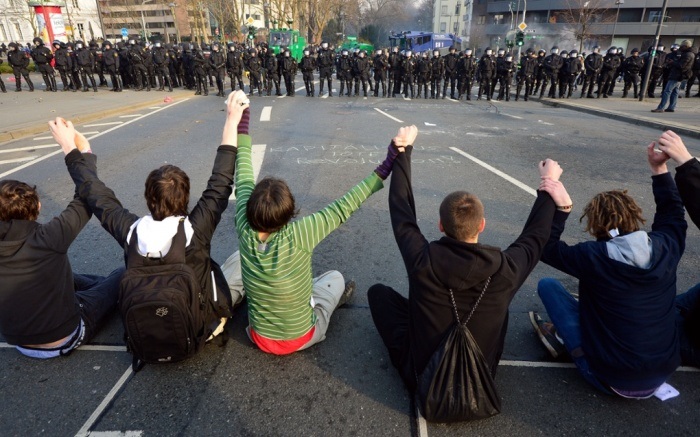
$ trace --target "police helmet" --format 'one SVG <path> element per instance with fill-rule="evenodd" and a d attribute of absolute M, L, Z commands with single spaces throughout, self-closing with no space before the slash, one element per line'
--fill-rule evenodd
<path fill-rule="evenodd" d="M 394 53 L 398 53 L 399 52 L 399 48 L 398 46 L 394 46 L 392 49 L 392 50 Z"/>
<path fill-rule="evenodd" d="M 77 49 L 81 49 L 85 46 L 84 45 L 82 41 L 77 41 L 75 44 L 75 48 Z"/>
<path fill-rule="evenodd" d="M 637 48 L 633 48 L 631 52 L 632 55 L 636 54 L 634 53 L 639 54 L 639 49 Z"/>
<path fill-rule="evenodd" d="M 353 51 L 354 54 L 357 55 L 360 53 L 360 49 L 359 48 L 355 48 Z"/>
<path fill-rule="evenodd" d="M 551 50 L 551 53 L 556 55 L 557 54 L 559 53 L 559 49 L 558 46 L 553 46 Z"/>
<path fill-rule="evenodd" d="M 249 49 L 249 53 L 251 56 L 255 56 L 257 53 L 257 52 L 255 48 L 251 48 Z"/>
<path fill-rule="evenodd" d="M 465 51 L 465 55 L 467 56 L 471 56 L 473 52 L 471 48 L 467 48 Z"/>
<path fill-rule="evenodd" d="M 429 52 L 428 51 L 424 51 L 422 54 L 422 58 L 426 58 L 427 59 L 429 55 Z"/>
<path fill-rule="evenodd" d="M 103 44 L 103 49 L 105 49 L 110 48 L 111 50 L 112 45 L 110 41 L 104 41 Z"/>
<path fill-rule="evenodd" d="M 39 45 L 43 45 L 44 43 L 42 39 L 38 37 L 36 37 L 33 39 L 33 43 L 38 46 Z"/>
<path fill-rule="evenodd" d="M 157 42 L 154 44 L 156 48 L 161 48 L 162 44 L 161 46 L 161 42 Z"/>
<path fill-rule="evenodd" d="M 484 52 L 485 54 L 490 56 L 492 54 L 492 50 L 491 47 L 487 47 Z"/>
<path fill-rule="evenodd" d="M 503 49 L 499 49 L 497 53 L 498 53 L 498 56 L 503 56 L 505 54 L 505 50 Z"/>
<path fill-rule="evenodd" d="M 598 46 L 594 46 L 592 50 L 593 51 L 591 52 L 596 54 L 600 52 L 600 47 Z"/>
<path fill-rule="evenodd" d="M 214 43 L 211 47 L 212 50 L 216 52 L 218 52 L 220 47 L 218 43 Z"/>
<path fill-rule="evenodd" d="M 136 41 L 133 39 L 131 39 L 128 41 L 129 45 L 136 45 Z"/>
<path fill-rule="evenodd" d="M 674 44 L 671 45 L 670 49 L 671 51 L 675 51 L 679 49 L 680 47 L 679 45 L 674 43 Z"/>
<path fill-rule="evenodd" d="M 9 48 L 13 50 L 17 49 L 18 46 L 17 43 L 13 42 L 10 42 L 8 45 Z"/>
<path fill-rule="evenodd" d="M 361 50 L 359 53 L 359 55 L 362 59 L 363 58 L 366 56 L 366 52 L 365 50 Z"/>
<path fill-rule="evenodd" d="M 284 52 L 284 56 L 286 57 L 290 57 L 290 51 L 291 50 L 287 49 Z"/>
<path fill-rule="evenodd" d="M 526 51 L 527 56 L 528 55 L 534 52 L 532 48 L 528 48 Z"/>
<path fill-rule="evenodd" d="M 569 52 L 569 56 L 572 58 L 577 58 L 578 56 L 578 52 L 577 50 L 573 50 Z"/>
<path fill-rule="evenodd" d="M 303 51 L 304 56 L 310 56 L 310 51 L 308 48 Z"/>
<path fill-rule="evenodd" d="M 509 53 L 505 55 L 505 58 L 506 62 L 511 62 L 513 59 L 513 55 Z"/>
<path fill-rule="evenodd" d="M 412 52 L 411 50 L 407 50 L 405 53 L 406 58 L 407 57 L 411 57 L 412 56 Z"/>
<path fill-rule="evenodd" d="M 61 43 L 62 42 L 58 40 L 54 40 L 52 43 L 52 44 L 54 47 L 59 46 L 60 48 Z"/>
<path fill-rule="evenodd" d="M 541 48 L 538 52 L 538 56 L 541 56 L 546 54 L 546 50 L 542 49 Z"/>
<path fill-rule="evenodd" d="M 449 47 L 449 50 L 451 53 L 456 51 L 456 47 L 453 45 Z"/>
<path fill-rule="evenodd" d="M 608 54 L 614 55 L 617 54 L 617 48 L 613 46 L 608 49 Z"/>
<path fill-rule="evenodd" d="M 660 44 L 657 47 L 657 51 L 663 51 L 665 49 L 664 45 Z"/>
<path fill-rule="evenodd" d="M 328 47 L 328 42 L 324 41 L 321 44 L 321 46 L 323 49 L 327 49 Z"/>
<path fill-rule="evenodd" d="M 348 56 L 349 53 L 348 50 L 342 50 L 341 55 L 344 56 Z"/>
<path fill-rule="evenodd" d="M 375 53 L 377 54 L 375 55 L 382 55 L 383 52 L 382 49 L 377 49 Z"/>
<path fill-rule="evenodd" d="M 564 50 L 565 51 L 561 51 L 560 56 L 565 59 L 569 57 L 569 53 L 568 52 Z"/>

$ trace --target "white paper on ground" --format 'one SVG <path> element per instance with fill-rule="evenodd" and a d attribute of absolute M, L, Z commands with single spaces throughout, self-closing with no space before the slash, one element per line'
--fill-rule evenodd
<path fill-rule="evenodd" d="M 663 401 L 679 396 L 680 392 L 668 383 L 664 383 L 658 388 L 654 394 L 654 396 Z"/>

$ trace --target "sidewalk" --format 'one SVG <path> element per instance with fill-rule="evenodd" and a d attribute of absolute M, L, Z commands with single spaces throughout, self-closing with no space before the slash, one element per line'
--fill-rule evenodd
<path fill-rule="evenodd" d="M 6 74 L 1 75 L 8 92 L 0 95 L 0 143 L 48 131 L 47 122 L 51 119 L 60 116 L 78 123 L 85 123 L 139 109 L 162 104 L 167 95 L 176 100 L 193 96 L 193 91 L 177 88 L 170 92 L 164 91 L 138 92 L 126 90 L 120 93 L 111 92 L 109 87 L 98 88 L 98 92 L 63 92 L 59 77 L 59 92 L 44 92 L 45 87 L 41 75 L 32 73 L 31 78 L 35 86 L 35 92 L 29 92 L 23 80 L 23 92 L 15 92 L 14 76 Z"/>
<path fill-rule="evenodd" d="M 700 138 L 700 97 L 679 98 L 676 108 L 674 113 L 652 113 L 651 110 L 656 108 L 660 100 L 660 93 L 657 89 L 657 99 L 646 99 L 642 102 L 631 97 L 631 91 L 628 98 L 622 99 L 622 86 L 618 85 L 610 98 L 591 99 L 578 97 L 581 91 L 575 91 L 570 99 L 531 98 L 544 104 L 588 113 L 643 126 L 666 130 L 670 129 L 681 135 Z M 697 93 L 697 88 L 693 88 L 691 95 Z"/>

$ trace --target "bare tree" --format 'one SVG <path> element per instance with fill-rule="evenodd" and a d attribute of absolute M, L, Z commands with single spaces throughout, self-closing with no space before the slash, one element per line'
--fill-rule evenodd
<path fill-rule="evenodd" d="M 584 42 L 591 39 L 596 36 L 600 25 L 609 23 L 615 20 L 615 15 L 610 13 L 609 2 L 606 0 L 568 0 L 567 3 L 568 8 L 559 14 L 553 15 L 555 23 L 559 18 L 570 25 L 569 31 L 572 32 L 576 40 L 579 41 L 579 51 L 583 51 Z"/>

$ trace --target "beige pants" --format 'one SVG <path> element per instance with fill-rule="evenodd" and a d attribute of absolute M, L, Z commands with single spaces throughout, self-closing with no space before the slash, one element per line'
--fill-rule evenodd
<path fill-rule="evenodd" d="M 298 350 L 302 350 L 322 341 L 326 338 L 326 334 L 332 313 L 336 308 L 345 289 L 345 282 L 341 273 L 333 270 L 324 273 L 318 277 L 313 279 L 313 285 L 312 296 L 310 302 L 316 316 L 315 332 L 312 338 L 303 346 Z M 227 281 L 232 294 L 232 298 L 234 303 L 242 300 L 245 295 L 241 274 L 240 255 L 238 250 L 230 256 L 222 266 L 222 270 Z M 250 338 L 249 332 L 250 326 L 246 330 Z"/>

